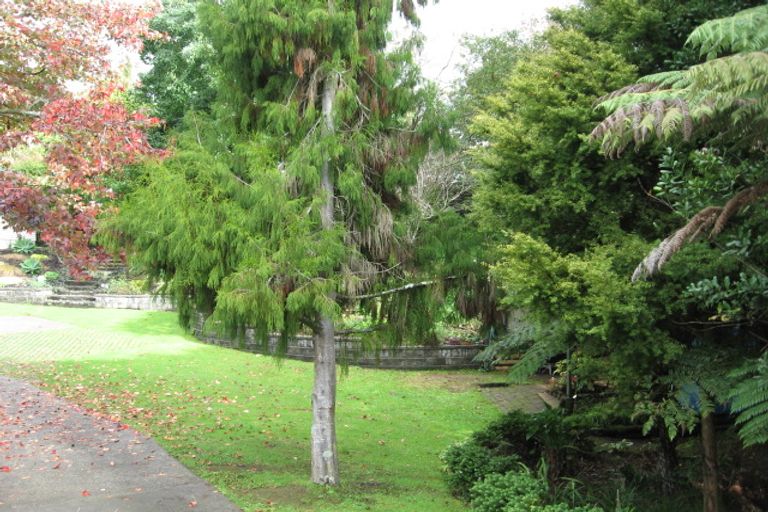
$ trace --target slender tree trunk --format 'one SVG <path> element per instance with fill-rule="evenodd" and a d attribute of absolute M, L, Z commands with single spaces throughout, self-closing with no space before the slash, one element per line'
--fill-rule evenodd
<path fill-rule="evenodd" d="M 313 419 L 311 430 L 311 476 L 313 482 L 326 485 L 337 485 L 339 481 L 339 472 L 335 424 L 336 380 L 336 354 L 334 320 L 330 315 L 320 314 L 320 326 L 314 337 L 314 384 L 312 398 Z M 322 227 L 325 231 L 333 229 L 334 221 L 334 193 L 330 160 L 326 159 L 322 165 L 321 184 L 322 192 L 325 197 L 320 214 Z M 335 98 L 338 85 L 338 77 L 334 72 L 324 79 L 324 87 L 322 99 L 323 135 L 328 136 L 333 134 L 335 130 L 333 118 Z M 335 293 L 331 292 L 328 297 L 335 301 Z"/>
<path fill-rule="evenodd" d="M 703 512 L 718 512 L 719 508 L 719 494 L 716 443 L 714 416 L 711 412 L 701 416 L 701 435 L 703 455 Z"/>
<path fill-rule="evenodd" d="M 312 397 L 313 420 L 311 430 L 311 476 L 314 483 L 329 485 L 335 485 L 339 483 L 339 474 L 335 426 L 336 368 L 336 359 L 333 318 L 322 317 L 320 321 L 320 328 L 314 337 L 314 385 Z"/>

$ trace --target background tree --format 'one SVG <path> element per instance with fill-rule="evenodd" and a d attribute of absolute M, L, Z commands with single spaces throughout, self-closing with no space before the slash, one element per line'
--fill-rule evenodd
<path fill-rule="evenodd" d="M 669 155 L 661 151 L 627 154 L 607 165 L 586 139 L 596 120 L 592 107 L 601 77 L 604 88 L 612 76 L 633 76 L 632 62 L 643 70 L 662 70 L 664 58 L 692 64 L 696 52 L 683 46 L 687 33 L 677 34 L 672 28 L 690 23 L 685 6 L 663 8 L 663 2 L 590 2 L 552 14 L 556 25 L 512 69 L 505 89 L 480 103 L 484 108 L 473 124 L 474 136 L 487 144 L 476 152 L 479 183 L 474 195 L 472 216 L 493 242 L 485 256 L 503 293 L 501 301 L 509 307 L 524 306 L 529 320 L 502 341 L 513 351 L 528 350 L 512 376 L 535 370 L 548 356 L 574 349 L 568 369 L 582 386 L 600 380 L 620 394 L 602 404 L 628 420 L 645 419 L 645 428 L 658 432 L 667 476 L 674 470 L 674 445 L 665 440 L 697 422 L 700 413 L 706 417 L 725 396 L 722 391 L 730 381 L 724 373 L 759 353 L 764 333 L 762 301 L 758 299 L 759 279 L 745 271 L 749 267 L 761 267 L 763 245 L 743 241 L 763 222 L 760 214 L 744 233 L 725 232 L 723 242 L 731 245 L 727 259 L 718 248 L 700 245 L 683 253 L 653 285 L 628 283 L 637 253 L 651 247 L 649 242 L 670 232 L 683 211 L 695 211 L 742 189 L 755 176 L 761 160 L 740 150 L 693 153 L 691 145 L 677 145 Z M 680 404 L 676 394 L 693 386 L 706 404 L 697 411 Z M 711 2 L 694 13 L 715 12 L 733 13 L 734 6 L 726 2 Z M 648 31 L 661 14 L 660 38 Z M 594 284 L 589 276 L 591 268 L 601 268 L 600 277 Z M 634 376 L 629 380 L 616 377 L 621 371 Z M 716 334 L 722 342 L 717 347 L 710 342 Z M 753 364 L 746 374 L 760 375 Z M 634 326 L 633 319 L 644 318 L 642 326 Z M 626 309 L 611 306 L 619 301 Z M 505 239 L 499 233 L 514 232 Z"/>
<path fill-rule="evenodd" d="M 166 132 L 179 126 L 185 114 L 189 111 L 209 112 L 216 95 L 216 85 L 214 51 L 199 22 L 198 9 L 200 3 L 196 0 L 165 0 L 162 11 L 150 21 L 150 28 L 164 34 L 164 38 L 152 38 L 145 40 L 141 54 L 141 60 L 152 68 L 140 75 L 140 86 L 132 92 L 135 99 L 149 107 L 153 115 L 165 121 L 163 128 Z"/>
<path fill-rule="evenodd" d="M 115 88 L 106 83 L 113 78 L 108 61 L 110 45 L 114 43 L 136 48 L 140 46 L 140 38 L 157 36 L 145 24 L 154 12 L 152 7 L 132 8 L 119 4 L 106 3 L 98 9 L 87 3 L 68 0 L 42 1 L 27 0 L 20 2 L 2 1 L 3 22 L 0 28 L 0 152 L 25 144 L 43 144 L 45 166 L 33 174 L 14 167 L 12 155 L 7 154 L 0 162 L 0 209 L 6 221 L 15 229 L 39 231 L 42 239 L 66 262 L 74 276 L 83 275 L 84 269 L 104 257 L 104 253 L 90 248 L 95 219 L 114 195 L 109 180 L 126 166 L 153 152 L 146 142 L 142 131 L 158 121 L 141 114 L 129 112 L 115 94 Z M 75 97 L 67 88 L 67 82 L 75 80 L 91 90 L 82 97 Z"/>

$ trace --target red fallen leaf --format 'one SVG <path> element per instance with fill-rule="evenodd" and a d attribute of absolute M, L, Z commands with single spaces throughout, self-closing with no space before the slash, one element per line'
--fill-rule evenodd
<path fill-rule="evenodd" d="M 90 492 L 87 490 L 83 490 L 81 494 L 83 497 L 87 497 L 90 496 Z"/>
<path fill-rule="evenodd" d="M 189 509 L 190 508 L 194 508 L 197 506 L 198 502 L 194 499 L 193 499 L 188 502 Z"/>
<path fill-rule="evenodd" d="M 3 472 L 10 472 L 11 470 L 12 469 L 8 466 L 2 466 L 1 468 L 0 466 L 0 471 Z"/>

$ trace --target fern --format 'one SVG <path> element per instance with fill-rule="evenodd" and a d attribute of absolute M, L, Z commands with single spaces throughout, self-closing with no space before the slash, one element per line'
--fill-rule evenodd
<path fill-rule="evenodd" d="M 725 52 L 730 52 L 734 53 L 764 50 L 768 47 L 768 7 L 760 6 L 744 10 L 728 18 L 718 19 L 709 21 L 696 28 L 689 37 L 686 43 L 694 47 L 698 47 L 702 56 L 706 55 L 710 58 Z"/>
<path fill-rule="evenodd" d="M 768 355 L 764 355 L 760 358 L 750 361 L 731 373 L 732 377 L 739 380 L 738 384 L 734 387 L 730 395 L 732 402 L 732 410 L 737 413 L 736 423 L 739 428 L 739 435 L 745 446 L 759 444 L 768 442 Z"/>
<path fill-rule="evenodd" d="M 517 384 L 524 383 L 550 358 L 565 351 L 565 339 L 562 331 L 556 325 L 548 329 L 539 329 L 537 333 L 537 337 L 533 343 L 523 355 L 519 361 L 510 369 L 507 377 L 510 382 Z"/>
<path fill-rule="evenodd" d="M 618 156 L 631 143 L 640 146 L 655 137 L 662 140 L 682 135 L 685 140 L 690 140 L 695 128 L 706 131 L 712 120 L 724 119 L 731 128 L 726 131 L 733 141 L 757 145 L 765 142 L 765 128 L 768 123 L 768 5 L 742 11 L 731 17 L 707 22 L 696 29 L 689 38 L 688 44 L 698 48 L 709 60 L 684 70 L 669 71 L 643 77 L 638 83 L 618 90 L 599 100 L 599 107 L 611 114 L 593 130 L 590 136 L 593 141 L 601 141 L 603 151 L 610 156 Z M 722 138 L 721 125 L 712 131 Z M 718 57 L 724 51 L 733 54 Z"/>

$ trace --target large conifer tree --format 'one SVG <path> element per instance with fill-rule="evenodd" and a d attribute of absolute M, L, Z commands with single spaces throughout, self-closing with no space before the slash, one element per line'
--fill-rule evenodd
<path fill-rule="evenodd" d="M 407 261 L 414 252 L 403 219 L 409 210 L 407 188 L 415 182 L 415 171 L 441 121 L 432 107 L 433 91 L 421 85 L 419 72 L 412 62 L 410 45 L 386 54 L 387 27 L 395 9 L 392 0 L 230 0 L 205 5 L 200 14 L 216 53 L 222 87 L 215 115 L 189 114 L 186 132 L 179 136 L 176 154 L 146 173 L 146 183 L 124 203 L 120 216 L 110 222 L 107 230 L 113 245 L 128 247 L 153 276 L 161 278 L 177 303 L 183 320 L 191 321 L 197 312 L 212 313 L 207 325 L 220 325 L 241 332 L 248 326 L 266 344 L 270 332 L 283 332 L 283 341 L 303 327 L 314 332 L 315 380 L 312 396 L 312 481 L 323 484 L 339 483 L 335 429 L 336 354 L 334 320 L 343 308 L 366 298 L 376 316 L 390 321 L 389 331 L 401 337 L 410 320 L 424 320 L 416 295 L 428 295 L 424 287 L 406 287 L 406 294 L 386 293 L 380 300 L 370 301 L 377 291 L 417 275 Z M 398 2 L 399 13 L 415 23 L 412 0 Z"/>

